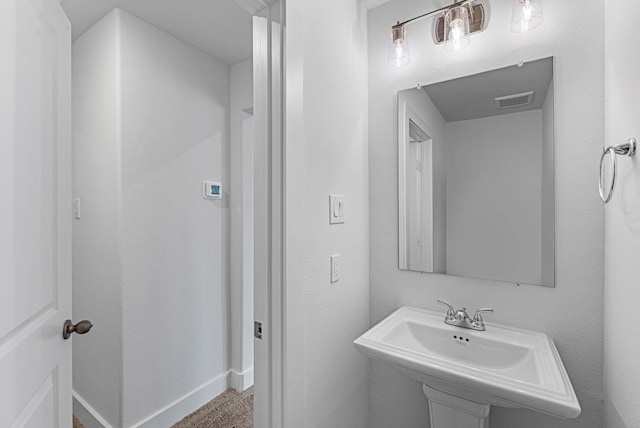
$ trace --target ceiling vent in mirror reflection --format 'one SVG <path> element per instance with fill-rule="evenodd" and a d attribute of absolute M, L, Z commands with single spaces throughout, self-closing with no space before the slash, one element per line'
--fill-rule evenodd
<path fill-rule="evenodd" d="M 531 104 L 533 103 L 534 96 L 535 92 L 531 91 L 529 92 L 499 97 L 495 98 L 496 108 L 501 109 L 506 109 L 519 107 Z"/>

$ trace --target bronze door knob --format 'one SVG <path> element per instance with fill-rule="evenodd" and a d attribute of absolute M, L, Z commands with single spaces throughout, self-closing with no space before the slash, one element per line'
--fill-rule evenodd
<path fill-rule="evenodd" d="M 66 320 L 63 327 L 63 337 L 65 340 L 69 338 L 72 333 L 84 334 L 90 331 L 93 325 L 90 321 L 86 320 L 81 321 L 74 325 L 71 320 Z"/>

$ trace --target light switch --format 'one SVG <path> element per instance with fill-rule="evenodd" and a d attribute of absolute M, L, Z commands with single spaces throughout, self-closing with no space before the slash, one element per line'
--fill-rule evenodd
<path fill-rule="evenodd" d="M 80 219 L 81 217 L 81 202 L 80 198 L 75 198 L 73 201 L 73 213 L 74 219 Z"/>
<path fill-rule="evenodd" d="M 330 201 L 330 224 L 338 224 L 345 223 L 344 214 L 344 195 L 329 195 Z"/>
<path fill-rule="evenodd" d="M 331 283 L 334 283 L 340 280 L 340 269 L 339 254 L 338 254 L 331 256 Z"/>

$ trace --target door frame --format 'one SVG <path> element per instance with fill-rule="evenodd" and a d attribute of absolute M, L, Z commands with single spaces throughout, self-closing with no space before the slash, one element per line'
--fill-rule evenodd
<path fill-rule="evenodd" d="M 291 126 L 286 122 L 288 105 L 293 110 L 302 107 L 302 80 L 294 77 L 301 76 L 302 64 L 292 64 L 285 59 L 291 42 L 286 38 L 287 18 L 291 14 L 287 0 L 280 0 L 279 8 L 258 0 L 241 0 L 249 2 L 256 1 L 265 6 L 254 13 L 254 53 L 254 94 L 254 144 L 255 239 L 254 288 L 256 321 L 263 322 L 263 340 L 255 339 L 256 412 L 253 420 L 256 428 L 298 428 L 304 426 L 304 366 L 302 289 L 302 255 L 288 253 L 286 248 L 302 248 L 304 233 L 303 213 L 304 209 L 303 200 L 292 196 L 301 194 L 304 172 L 301 164 L 287 163 L 287 158 L 300 159 L 304 154 L 301 123 L 297 122 Z M 256 31 L 256 20 L 265 19 L 262 31 Z M 299 141 L 288 145 L 287 141 Z"/>

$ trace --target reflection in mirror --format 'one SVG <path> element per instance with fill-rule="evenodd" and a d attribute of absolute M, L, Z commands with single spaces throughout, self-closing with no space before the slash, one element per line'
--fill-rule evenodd
<path fill-rule="evenodd" d="M 399 92 L 398 93 L 399 234 L 399 269 L 497 280 L 517 283 L 554 286 L 555 254 L 553 153 L 554 104 L 553 57 Z"/>
<path fill-rule="evenodd" d="M 403 208 L 405 215 L 400 218 L 400 245 L 402 249 L 400 253 L 400 265 L 410 270 L 433 272 L 434 266 L 433 217 L 433 140 L 427 124 L 421 119 L 419 114 L 405 102 L 402 106 L 401 113 L 405 119 L 401 130 L 402 140 L 408 143 L 400 146 L 401 153 L 400 157 L 405 172 L 400 178 L 400 203 Z"/>

